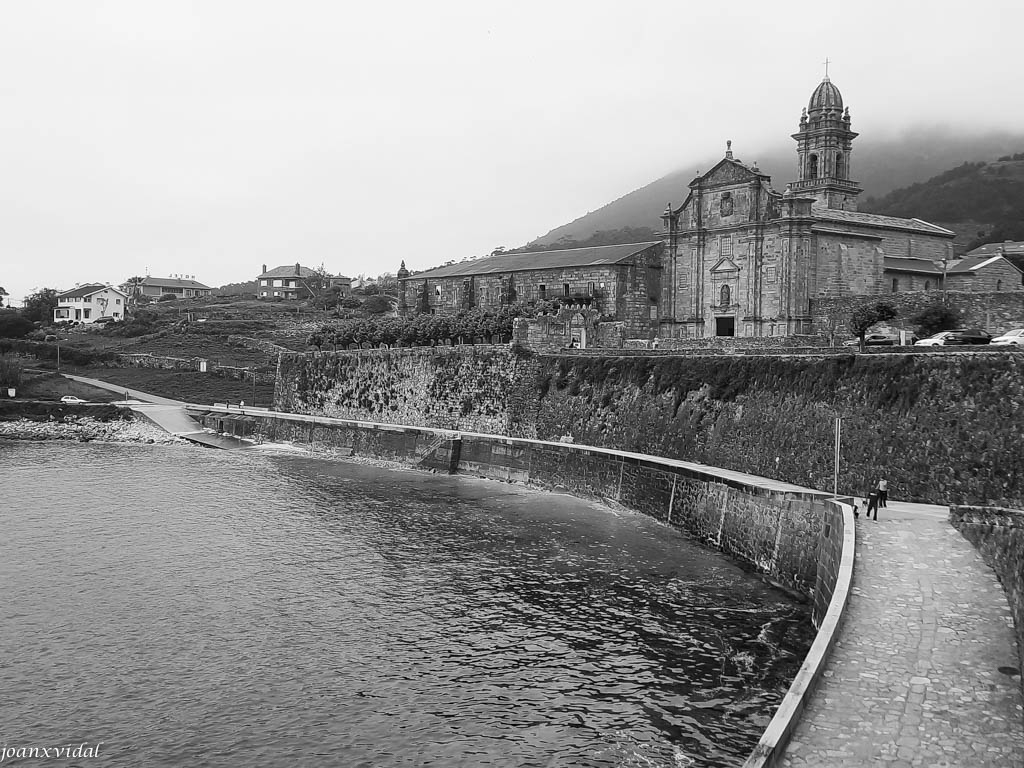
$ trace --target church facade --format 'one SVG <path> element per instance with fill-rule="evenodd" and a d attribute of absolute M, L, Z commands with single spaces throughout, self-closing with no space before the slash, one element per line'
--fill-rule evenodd
<path fill-rule="evenodd" d="M 852 144 L 858 134 L 852 131 L 850 114 L 837 87 L 826 77 L 815 90 L 793 136 L 797 144 L 797 178 L 781 193 L 773 189 L 770 176 L 734 157 L 729 142 L 724 159 L 690 183 L 684 201 L 677 209 L 669 205 L 662 216 L 664 249 L 659 335 L 663 337 L 749 336 L 793 335 L 812 332 L 811 305 L 812 299 L 888 293 L 894 273 L 952 259 L 953 232 L 927 222 L 859 212 L 856 203 L 862 188 L 852 178 Z"/>

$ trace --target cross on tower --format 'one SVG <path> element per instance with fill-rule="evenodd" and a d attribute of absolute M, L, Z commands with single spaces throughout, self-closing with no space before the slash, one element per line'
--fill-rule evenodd
<path fill-rule="evenodd" d="M 825 67 L 825 77 L 827 80 L 828 76 L 828 68 L 830 61 L 831 60 L 827 57 L 824 63 Z"/>

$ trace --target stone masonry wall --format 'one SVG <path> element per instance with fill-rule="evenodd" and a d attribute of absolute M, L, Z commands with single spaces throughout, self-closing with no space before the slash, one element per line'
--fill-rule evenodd
<path fill-rule="evenodd" d="M 816 333 L 827 333 L 830 328 L 835 328 L 840 338 L 845 338 L 848 333 L 846 329 L 851 313 L 859 306 L 884 301 L 895 306 L 900 316 L 886 325 L 891 327 L 913 330 L 909 318 L 927 306 L 943 301 L 942 291 L 933 291 L 887 294 L 868 297 L 844 297 L 812 300 L 812 312 Z M 975 327 L 987 330 L 994 335 L 1016 328 L 1024 327 L 1024 291 L 1012 291 L 977 293 L 957 291 L 947 291 L 946 296 L 947 304 L 961 312 L 964 318 L 964 327 Z"/>
<path fill-rule="evenodd" d="M 1005 591 L 1014 617 L 1022 685 L 1024 688 L 1024 511 L 993 507 L 952 506 L 950 510 L 950 522 L 980 553 L 985 561 L 996 573 Z"/>
<path fill-rule="evenodd" d="M 1019 425 L 1024 417 L 1024 355 L 1012 352 L 794 356 L 683 355 L 643 352 L 620 356 L 593 354 L 536 355 L 494 350 L 416 349 L 282 357 L 275 409 L 300 413 L 560 441 L 565 437 L 577 443 L 689 460 L 774 478 L 813 488 L 831 488 L 833 473 L 832 437 L 836 415 L 844 417 L 840 493 L 859 494 L 885 476 L 895 498 L 950 503 L 1024 505 L 1024 455 L 1019 448 Z"/>

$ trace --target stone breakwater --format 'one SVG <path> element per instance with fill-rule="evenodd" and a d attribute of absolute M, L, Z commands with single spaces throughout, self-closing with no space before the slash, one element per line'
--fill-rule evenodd
<path fill-rule="evenodd" d="M 175 437 L 154 424 L 140 420 L 102 421 L 86 416 L 56 420 L 40 421 L 23 418 L 7 421 L 0 421 L 0 438 L 36 440 L 58 440 L 97 441 L 127 443 L 167 444 L 184 442 L 179 438 Z"/>

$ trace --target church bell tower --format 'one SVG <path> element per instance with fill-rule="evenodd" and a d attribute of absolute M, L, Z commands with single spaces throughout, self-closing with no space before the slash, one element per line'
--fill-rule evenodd
<path fill-rule="evenodd" d="M 842 95 L 826 74 L 824 80 L 817 86 L 800 118 L 799 131 L 791 136 L 797 141 L 798 165 L 798 179 L 790 185 L 794 192 L 817 198 L 816 205 L 834 209 L 857 210 L 857 196 L 863 191 L 858 183 L 850 180 L 852 141 L 858 134 L 850 130 L 850 116 L 848 107 L 844 109 Z"/>

